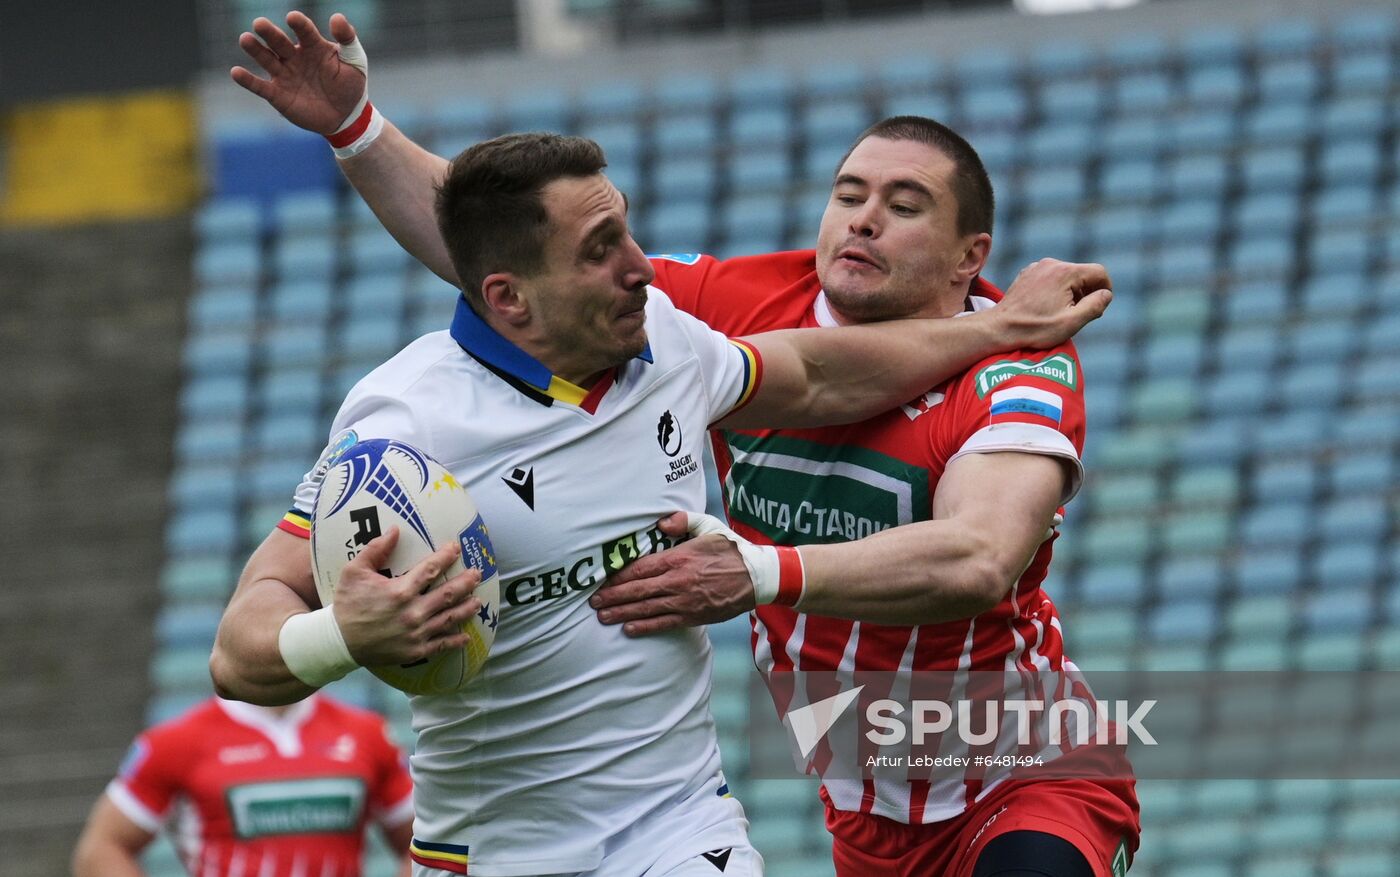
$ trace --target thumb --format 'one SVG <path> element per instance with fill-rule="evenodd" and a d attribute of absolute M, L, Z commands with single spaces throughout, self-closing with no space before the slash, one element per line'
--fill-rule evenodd
<path fill-rule="evenodd" d="M 1087 311 L 1090 320 L 1097 319 L 1103 315 L 1109 306 L 1113 298 L 1113 293 L 1111 289 L 1101 288 L 1082 297 L 1075 305 L 1076 310 L 1083 309 Z"/>
<path fill-rule="evenodd" d="M 676 513 L 683 514 L 687 517 L 687 531 L 693 536 L 697 537 L 712 534 L 728 535 L 732 533 L 717 517 L 703 513 Z"/>
<path fill-rule="evenodd" d="M 675 512 L 658 520 L 658 525 L 662 532 L 669 536 L 684 536 L 688 531 L 687 512 Z"/>
<path fill-rule="evenodd" d="M 360 564 L 375 572 L 389 566 L 389 558 L 397 544 L 399 537 L 399 528 L 395 525 L 382 535 L 370 541 L 353 560 L 350 565 Z"/>
<path fill-rule="evenodd" d="M 336 13 L 331 16 L 329 23 L 329 29 L 333 38 L 342 45 L 348 45 L 357 39 L 356 30 L 343 13 Z"/>

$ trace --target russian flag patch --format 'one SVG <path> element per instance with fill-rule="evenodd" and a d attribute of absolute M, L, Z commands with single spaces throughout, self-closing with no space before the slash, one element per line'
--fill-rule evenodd
<path fill-rule="evenodd" d="M 990 424 L 1015 422 L 1050 426 L 1059 429 L 1063 414 L 1063 400 L 1058 394 L 1034 387 L 1020 386 L 993 392 L 991 396 Z"/>

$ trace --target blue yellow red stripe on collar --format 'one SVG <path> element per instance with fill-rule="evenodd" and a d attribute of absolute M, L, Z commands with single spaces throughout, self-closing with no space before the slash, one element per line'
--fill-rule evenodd
<path fill-rule="evenodd" d="M 751 400 L 755 391 L 761 382 L 763 365 L 761 356 L 756 348 L 746 341 L 732 338 L 728 340 L 742 353 L 745 369 L 742 391 L 737 402 L 731 410 L 731 413 L 741 408 Z"/>
<path fill-rule="evenodd" d="M 469 847 L 465 845 L 457 845 L 442 843 L 432 843 L 420 840 L 415 837 L 411 841 L 409 852 L 413 861 L 424 866 L 458 874 L 468 874 Z"/>
<path fill-rule="evenodd" d="M 464 350 L 498 370 L 523 382 L 554 399 L 580 407 L 590 395 L 588 391 L 550 372 L 548 368 L 526 352 L 499 334 L 483 320 L 463 297 L 459 297 L 450 330 L 451 336 Z M 653 360 L 649 344 L 637 357 L 650 364 Z"/>
<path fill-rule="evenodd" d="M 279 522 L 276 528 L 304 539 L 309 539 L 311 522 L 308 516 L 294 508 L 289 510 Z"/>

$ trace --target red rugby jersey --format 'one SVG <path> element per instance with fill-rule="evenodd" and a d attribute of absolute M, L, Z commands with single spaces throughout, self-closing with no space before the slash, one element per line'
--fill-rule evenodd
<path fill-rule="evenodd" d="M 411 781 L 401 753 L 387 737 L 383 717 L 317 695 L 295 705 L 280 717 L 248 704 L 211 698 L 188 712 L 139 734 L 106 794 L 130 820 L 154 834 L 166 825 L 191 876 L 254 877 L 358 877 L 362 872 L 364 836 L 368 820 L 392 827 L 413 819 Z"/>
<path fill-rule="evenodd" d="M 1083 381 L 1076 352 L 1068 342 L 1055 349 L 998 354 L 894 410 L 858 424 L 810 429 L 717 431 L 714 443 L 731 527 L 758 543 L 796 545 L 850 541 L 883 529 L 930 519 L 936 485 L 949 462 L 962 453 L 1009 449 L 1062 457 L 1079 474 L 1085 428 Z M 807 615 L 776 605 L 760 607 L 751 617 L 755 663 L 763 674 L 791 671 L 991 671 L 1074 670 L 1065 657 L 1059 620 L 1050 597 L 1041 589 L 1051 558 L 1052 535 L 1042 544 L 1018 582 L 995 608 L 972 619 L 917 626 L 892 626 Z M 732 337 L 779 329 L 835 325 L 816 274 L 813 250 L 719 260 L 695 254 L 652 257 L 656 287 L 665 291 L 678 306 Z M 905 823 L 926 823 L 954 817 L 1001 779 L 973 768 L 939 775 L 933 783 L 896 772 L 869 780 L 827 779 L 824 784 L 836 809 L 876 814 Z M 995 305 L 1002 293 L 979 278 L 965 303 L 968 313 Z M 1065 501 L 1078 489 L 1080 477 L 1076 474 Z"/>

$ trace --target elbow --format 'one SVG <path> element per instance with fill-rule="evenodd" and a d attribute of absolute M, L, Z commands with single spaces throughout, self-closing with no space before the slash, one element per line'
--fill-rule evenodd
<path fill-rule="evenodd" d="M 1005 598 L 1012 585 L 1014 578 L 1010 576 L 1004 566 L 989 559 L 978 559 L 971 566 L 963 591 L 963 601 L 968 610 L 967 617 L 973 617 L 992 610 Z"/>
<path fill-rule="evenodd" d="M 216 644 L 211 654 L 209 662 L 209 668 L 212 684 L 216 695 L 222 699 L 240 700 L 236 677 L 233 673 L 228 658 Z"/>

